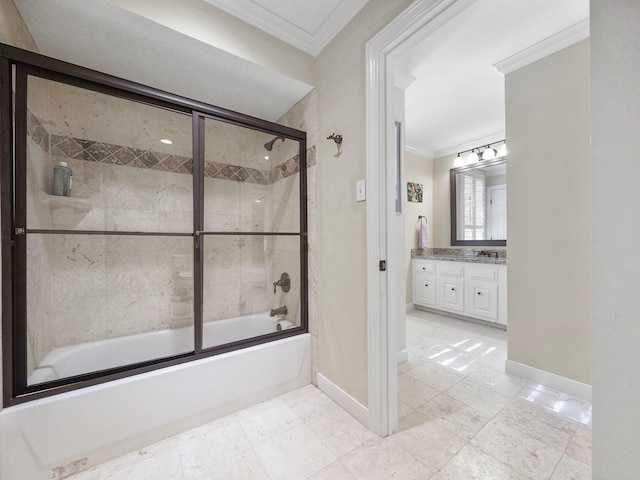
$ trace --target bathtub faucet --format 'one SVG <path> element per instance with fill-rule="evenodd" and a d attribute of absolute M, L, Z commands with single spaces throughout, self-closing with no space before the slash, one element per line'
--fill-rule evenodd
<path fill-rule="evenodd" d="M 271 309 L 270 314 L 271 317 L 273 317 L 277 315 L 287 315 L 288 311 L 286 306 L 283 306 L 275 309 Z"/>

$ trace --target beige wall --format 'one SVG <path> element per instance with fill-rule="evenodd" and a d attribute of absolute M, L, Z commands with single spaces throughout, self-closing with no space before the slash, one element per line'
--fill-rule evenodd
<path fill-rule="evenodd" d="M 0 0 L 0 42 L 17 47 L 33 51 L 38 51 L 37 47 L 23 21 L 12 0 Z"/>
<path fill-rule="evenodd" d="M 638 154 L 640 150 L 640 91 L 638 80 L 640 69 L 638 50 L 640 43 L 640 6 L 638 2 L 622 0 L 591 0 L 591 61 L 592 177 L 591 200 L 592 205 L 593 319 L 593 479 L 636 479 L 640 470 L 640 456 L 636 453 L 640 441 L 640 410 L 637 405 L 640 394 L 640 356 L 638 346 L 640 335 L 640 274 L 640 257 L 637 253 L 640 236 L 640 216 L 637 211 L 640 200 Z"/>
<path fill-rule="evenodd" d="M 448 155 L 433 160 L 433 212 L 434 222 L 432 247 L 437 248 L 451 248 L 450 221 L 450 170 L 457 155 Z"/>
<path fill-rule="evenodd" d="M 509 299 L 508 359 L 587 384 L 591 384 L 591 312 L 589 306 L 591 291 L 590 203 L 589 76 L 589 41 L 583 41 L 506 76 L 506 127 L 509 146 L 508 171 L 508 245 Z"/>
<path fill-rule="evenodd" d="M 418 247 L 418 232 L 420 225 L 417 216 L 422 215 L 427 217 L 430 237 L 430 246 L 433 247 L 434 206 L 433 201 L 433 160 L 413 152 L 405 151 L 404 171 L 402 189 L 405 217 L 405 255 L 406 277 L 406 304 L 413 303 L 413 285 L 411 263 L 411 249 Z M 423 187 L 423 203 L 407 202 L 406 188 L 407 182 L 421 183 Z"/>
<path fill-rule="evenodd" d="M 366 251 L 366 202 L 355 203 L 355 182 L 365 177 L 365 43 L 409 4 L 409 0 L 390 2 L 383 0 L 371 0 L 317 58 L 316 69 L 316 84 L 318 92 L 319 137 L 318 150 L 318 186 L 320 251 L 319 266 L 319 319 L 319 372 L 366 406 L 368 402 Z M 323 139 L 333 132 L 343 135 L 342 154 L 337 159 L 335 143 Z"/>

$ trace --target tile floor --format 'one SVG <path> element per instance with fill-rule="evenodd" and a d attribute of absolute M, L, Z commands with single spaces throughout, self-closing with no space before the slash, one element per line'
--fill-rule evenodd
<path fill-rule="evenodd" d="M 75 476 L 73 480 L 209 480 L 218 479 L 313 480 L 390 479 L 415 480 L 591 480 L 591 404 L 561 393 L 503 373 L 506 350 L 506 332 L 489 327 L 415 310 L 407 315 L 409 361 L 399 367 L 399 433 L 384 439 L 377 438 L 313 386 L 307 386 L 112 461 Z"/>

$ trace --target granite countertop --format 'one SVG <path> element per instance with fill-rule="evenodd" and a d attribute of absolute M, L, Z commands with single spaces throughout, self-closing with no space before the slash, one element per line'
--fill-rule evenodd
<path fill-rule="evenodd" d="M 506 250 L 454 249 L 431 248 L 427 249 L 412 249 L 412 258 L 419 259 L 475 263 L 506 265 L 507 261 Z M 498 256 L 479 255 L 478 252 L 486 252 Z"/>

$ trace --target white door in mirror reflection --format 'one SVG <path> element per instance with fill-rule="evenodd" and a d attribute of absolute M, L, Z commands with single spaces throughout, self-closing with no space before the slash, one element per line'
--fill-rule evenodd
<path fill-rule="evenodd" d="M 485 218 L 486 213 L 485 204 L 485 174 L 481 171 L 471 170 L 457 175 L 457 190 L 459 197 L 457 200 L 459 210 L 457 218 L 459 223 L 458 228 L 458 232 L 464 232 L 463 240 L 476 240 L 485 239 Z"/>
<path fill-rule="evenodd" d="M 507 208 L 506 185 L 497 185 L 488 187 L 487 192 L 488 205 L 487 206 L 487 227 L 488 239 L 495 240 L 502 240 L 507 238 Z"/>

